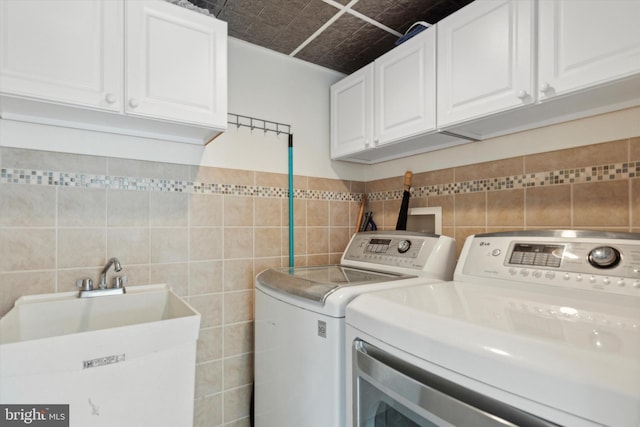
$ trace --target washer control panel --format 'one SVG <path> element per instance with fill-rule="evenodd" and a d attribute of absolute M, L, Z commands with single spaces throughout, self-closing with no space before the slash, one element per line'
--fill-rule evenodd
<path fill-rule="evenodd" d="M 543 231 L 484 234 L 469 237 L 462 252 L 456 272 L 456 280 L 460 277 L 488 277 L 569 287 L 607 291 L 624 294 L 640 295 L 640 234 L 584 232 L 571 230 L 547 232 Z"/>
<path fill-rule="evenodd" d="M 343 256 L 343 262 L 365 263 L 372 268 L 389 266 L 413 270 L 423 270 L 435 267 L 429 266 L 429 262 L 434 263 L 438 260 L 437 256 L 446 256 L 446 263 L 449 264 L 449 246 L 455 246 L 453 239 L 443 236 L 431 235 L 422 233 L 400 232 L 391 231 L 383 232 L 365 232 L 354 235 Z M 443 255 L 438 255 L 438 248 L 442 248 Z M 446 250 L 441 247 L 446 246 Z M 455 263 L 455 259 L 451 262 Z"/>
<path fill-rule="evenodd" d="M 412 245 L 412 242 L 410 238 L 401 239 L 385 238 L 371 238 L 366 244 L 366 246 L 359 246 L 364 249 L 364 253 L 369 254 L 382 254 L 393 257 L 396 256 L 402 256 L 414 258 L 417 257 L 419 246 L 415 247 L 413 252 L 408 252 Z"/>

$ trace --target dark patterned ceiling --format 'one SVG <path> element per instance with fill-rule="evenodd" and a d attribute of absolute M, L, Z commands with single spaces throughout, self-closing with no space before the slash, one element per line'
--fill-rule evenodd
<path fill-rule="evenodd" d="M 218 18 L 227 22 L 229 36 L 332 69 L 349 74 L 367 64 L 394 47 L 394 43 L 414 22 L 423 21 L 433 24 L 471 2 L 473 0 L 189 0 L 196 6 L 207 9 Z"/>

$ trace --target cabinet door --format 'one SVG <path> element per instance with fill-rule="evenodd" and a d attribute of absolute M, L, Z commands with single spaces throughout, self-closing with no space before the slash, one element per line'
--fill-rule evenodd
<path fill-rule="evenodd" d="M 484 0 L 474 2 L 437 23 L 438 47 L 438 126 L 446 125 L 488 115 L 532 103 L 533 83 L 532 69 L 534 56 L 533 39 L 534 2 L 530 0 Z"/>
<path fill-rule="evenodd" d="M 640 17 L 640 0 L 618 0 L 596 1 L 572 0 L 557 0 L 555 1 L 541 1 L 539 5 L 539 80 L 540 100 L 547 98 L 632 75 L 640 72 L 640 32 L 638 21 Z"/>
<path fill-rule="evenodd" d="M 426 30 L 375 60 L 374 65 L 375 141 L 376 145 L 382 145 L 393 142 L 435 129 L 436 82 L 435 73 L 435 46 L 436 38 L 435 27 Z"/>
<path fill-rule="evenodd" d="M 226 22 L 163 1 L 151 0 L 127 1 L 126 17 L 127 33 L 126 95 L 125 110 L 128 114 L 158 118 L 221 128 L 226 128 L 227 116 L 227 26 Z"/>
<path fill-rule="evenodd" d="M 331 86 L 331 158 L 337 158 L 349 154 L 361 151 L 372 147 L 373 127 L 373 62 Z"/>
<path fill-rule="evenodd" d="M 20 1 L 0 1 L 0 91 L 4 94 L 41 99 L 49 101 L 117 111 L 121 111 L 123 52 L 123 2 L 119 0 L 104 1 L 100 0 L 40 0 Z"/>

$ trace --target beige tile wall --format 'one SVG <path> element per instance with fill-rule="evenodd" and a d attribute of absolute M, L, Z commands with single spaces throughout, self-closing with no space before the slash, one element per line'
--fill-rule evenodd
<path fill-rule="evenodd" d="M 543 228 L 555 229 L 560 228 L 593 229 L 628 232 L 640 232 L 640 137 L 628 139 L 465 166 L 415 174 L 410 207 L 443 206 L 443 234 L 456 238 L 459 253 L 467 235 L 477 233 Z M 378 216 L 384 218 L 382 225 L 384 229 L 394 229 L 399 204 L 397 192 L 402 186 L 402 177 L 366 182 L 366 193 L 374 195 L 375 201 L 371 203 Z M 505 177 L 513 178 L 511 186 L 505 184 L 496 189 L 496 182 L 504 181 Z M 467 191 L 467 186 L 474 187 L 474 191 Z M 384 199 L 390 194 L 391 200 Z"/>
<path fill-rule="evenodd" d="M 17 149 L 0 148 L 0 164 L 3 176 L 0 187 L 0 315 L 7 312 L 20 295 L 76 290 L 75 279 L 88 276 L 96 279 L 108 257 L 118 256 L 131 286 L 150 283 L 168 283 L 203 315 L 197 355 L 195 402 L 196 426 L 248 426 L 249 404 L 253 374 L 253 290 L 255 274 L 268 267 L 289 265 L 287 175 L 215 168 L 195 167 Z M 365 184 L 296 176 L 295 188 L 309 192 L 295 200 L 295 262 L 299 265 L 337 263 L 350 235 L 358 203 L 334 197 L 339 194 L 349 199 L 352 193 L 360 197 Z M 157 191 L 144 187 L 151 179 L 226 185 L 220 194 L 191 191 L 179 192 Z M 114 177 L 127 177 L 142 188 L 128 189 L 105 181 Z M 65 182 L 49 183 L 50 171 L 66 173 Z M 260 195 L 261 187 L 280 189 L 279 195 Z M 38 173 L 43 180 L 41 184 L 33 184 Z M 90 182 L 75 186 L 84 176 Z"/>
<path fill-rule="evenodd" d="M 281 174 L 176 165 L 18 149 L 0 148 L 0 201 L 0 314 L 5 314 L 20 295 L 75 290 L 75 279 L 86 276 L 96 277 L 108 256 L 118 256 L 131 285 L 166 282 L 203 314 L 198 345 L 195 413 L 197 426 L 247 426 L 253 369 L 253 288 L 255 275 L 265 268 L 288 265 L 288 201 L 284 192 L 264 196 L 260 188 L 287 189 L 287 177 Z M 640 232 L 640 148 L 640 137 L 578 148 L 415 174 L 410 206 L 443 206 L 443 233 L 456 238 L 460 250 L 465 237 L 473 233 L 536 228 L 585 228 Z M 337 263 L 356 224 L 360 195 L 366 191 L 379 229 L 395 229 L 402 188 L 402 176 L 365 183 L 296 176 L 295 223 L 295 261 L 298 266 Z M 217 193 L 193 191 L 171 192 L 145 189 L 151 178 L 173 182 L 219 184 L 224 190 Z M 135 190 L 104 182 L 76 184 L 85 177 L 129 177 L 136 183 Z M 31 175 L 35 171 L 57 171 L 71 174 L 62 181 L 49 183 L 50 174 L 41 173 L 42 184 L 25 183 L 20 173 Z M 583 178 L 554 183 L 558 176 L 575 174 L 577 170 Z M 628 172 L 611 173 L 609 165 L 629 165 Z M 504 177 L 512 177 L 511 184 L 496 186 Z M 586 182 L 584 174 L 597 176 Z"/>

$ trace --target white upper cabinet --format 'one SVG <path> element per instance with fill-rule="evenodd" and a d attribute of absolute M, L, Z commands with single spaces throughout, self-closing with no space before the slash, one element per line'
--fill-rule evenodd
<path fill-rule="evenodd" d="M 483 0 L 474 2 L 437 23 L 438 39 L 438 99 L 437 103 L 438 125 L 442 127 L 533 103 L 534 79 L 534 31 L 535 5 L 533 0 Z"/>
<path fill-rule="evenodd" d="M 202 14 L 198 14 L 163 1 L 147 0 L 126 1 L 127 42 L 126 46 L 127 74 L 125 110 L 130 114 L 215 126 L 227 120 L 226 58 L 227 54 L 226 23 Z"/>
<path fill-rule="evenodd" d="M 423 31 L 377 59 L 372 63 L 331 86 L 331 158 L 363 163 L 375 163 L 464 143 L 467 139 L 440 133 L 436 130 L 436 36 L 435 27 Z"/>
<path fill-rule="evenodd" d="M 123 3 L 118 1 L 85 0 L 29 1 L 5 0 L 0 2 L 0 92 L 114 111 L 122 111 L 121 97 L 123 92 L 123 81 L 122 77 L 123 61 L 122 49 L 124 32 L 123 25 Z"/>
<path fill-rule="evenodd" d="M 373 143 L 373 64 L 369 64 L 331 86 L 330 92 L 331 102 L 331 158 L 338 158 L 370 148 Z"/>
<path fill-rule="evenodd" d="M 640 0 L 612 0 L 602 1 L 566 0 L 541 0 L 539 4 L 539 98 L 543 100 L 614 80 L 629 77 L 640 72 Z M 636 91 L 640 92 L 640 86 L 636 86 Z"/>
<path fill-rule="evenodd" d="M 483 0 L 473 2 L 438 23 L 438 126 L 441 130 L 477 139 L 483 139 L 640 105 L 640 33 L 637 22 L 640 15 L 640 0 Z"/>
<path fill-rule="evenodd" d="M 199 144 L 205 143 L 227 127 L 227 35 L 225 22 L 160 0 L 30 0 L 0 0 L 0 114 L 3 118 Z"/>
<path fill-rule="evenodd" d="M 375 106 L 374 111 L 375 135 L 375 145 L 382 145 L 391 143 L 417 135 L 435 129 L 436 125 L 435 99 L 436 89 L 435 63 L 436 59 L 436 38 L 435 27 L 424 31 L 374 61 Z"/>

